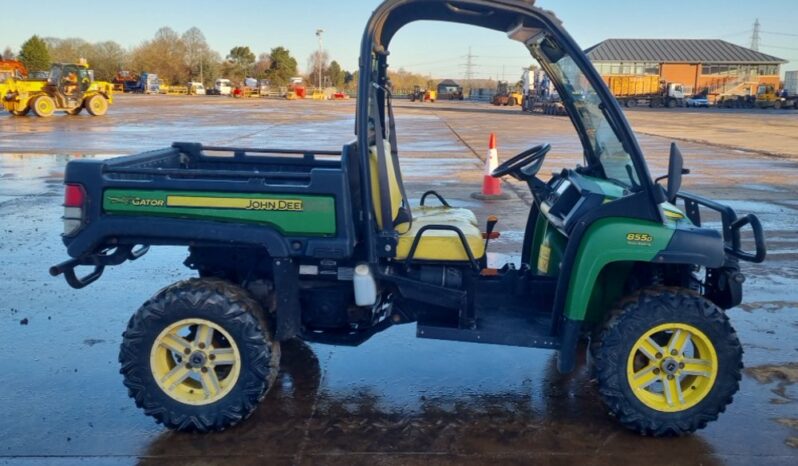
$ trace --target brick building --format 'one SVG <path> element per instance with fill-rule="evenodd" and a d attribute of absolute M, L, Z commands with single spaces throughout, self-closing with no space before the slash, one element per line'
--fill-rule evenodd
<path fill-rule="evenodd" d="M 721 40 L 687 39 L 608 39 L 586 50 L 587 55 L 604 78 L 613 75 L 658 75 L 662 81 L 684 84 L 687 93 L 697 93 L 706 89 L 711 98 L 725 94 L 745 95 L 756 92 L 757 84 L 771 84 L 778 88 L 780 84 L 780 65 L 787 63 L 785 60 Z"/>

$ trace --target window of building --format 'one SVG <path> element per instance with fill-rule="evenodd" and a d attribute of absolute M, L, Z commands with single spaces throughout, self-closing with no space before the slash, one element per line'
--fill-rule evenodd
<path fill-rule="evenodd" d="M 605 75 L 660 75 L 660 63 L 644 62 L 596 62 L 595 65 L 600 74 Z"/>
<path fill-rule="evenodd" d="M 752 76 L 775 75 L 779 74 L 779 65 L 754 65 L 750 64 L 736 65 L 719 65 L 713 64 L 711 65 L 702 65 L 702 74 L 705 75 L 732 76 Z"/>

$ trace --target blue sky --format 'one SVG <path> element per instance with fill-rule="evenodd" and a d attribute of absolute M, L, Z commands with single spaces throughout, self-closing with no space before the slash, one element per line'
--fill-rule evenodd
<path fill-rule="evenodd" d="M 235 45 L 248 45 L 258 54 L 279 45 L 287 46 L 304 69 L 308 57 L 317 47 L 315 32 L 317 28 L 325 29 L 324 44 L 330 55 L 348 69 L 356 68 L 359 41 L 365 23 L 378 0 L 345 0 L 230 2 L 202 0 L 174 2 L 161 0 L 135 0 L 128 2 L 110 2 L 106 0 L 77 0 L 73 1 L 37 0 L 35 10 L 47 13 L 36 15 L 36 21 L 20 20 L 18 15 L 1 14 L 0 19 L 0 48 L 10 46 L 16 50 L 31 34 L 59 37 L 81 37 L 89 41 L 114 40 L 127 47 L 131 47 L 152 36 L 160 26 L 169 26 L 180 33 L 195 25 L 203 31 L 212 48 L 224 55 Z M 760 51 L 792 61 L 783 70 L 798 70 L 798 32 L 795 28 L 795 9 L 787 7 L 793 0 L 759 0 L 755 2 L 728 0 L 667 0 L 656 2 L 621 0 L 539 0 L 538 4 L 555 12 L 581 46 L 587 47 L 607 38 L 641 37 L 650 38 L 720 38 L 742 45 L 750 45 L 753 22 L 759 16 L 762 30 Z M 470 46 L 472 50 L 475 77 L 515 77 L 529 61 L 520 45 L 507 40 L 502 34 L 470 27 L 432 23 L 418 23 L 409 26 L 398 34 L 392 45 L 392 68 L 402 67 L 438 78 L 463 76 L 465 59 Z"/>

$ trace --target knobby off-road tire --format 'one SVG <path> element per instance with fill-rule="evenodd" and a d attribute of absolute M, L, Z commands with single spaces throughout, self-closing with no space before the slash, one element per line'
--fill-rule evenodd
<path fill-rule="evenodd" d="M 84 104 L 84 106 L 92 116 L 102 116 L 106 114 L 108 109 L 108 101 L 104 96 L 99 94 L 95 94 L 87 99 Z"/>
<path fill-rule="evenodd" d="M 658 436 L 680 436 L 705 427 L 708 422 L 716 420 L 733 398 L 739 387 L 742 365 L 742 347 L 726 315 L 715 305 L 689 289 L 657 288 L 642 291 L 623 300 L 613 312 L 591 348 L 600 397 L 613 415 L 626 427 L 645 435 Z"/>
<path fill-rule="evenodd" d="M 166 427 L 182 431 L 220 431 L 237 424 L 251 415 L 259 403 L 273 385 L 279 372 L 280 345 L 272 339 L 272 330 L 260 305 L 240 288 L 220 279 L 200 278 L 179 282 L 160 291 L 133 315 L 123 336 L 119 358 L 125 386 L 138 407 Z"/>
<path fill-rule="evenodd" d="M 34 98 L 30 105 L 32 108 L 34 113 L 39 117 L 46 118 L 52 116 L 55 110 L 55 103 L 52 98 L 46 95 L 41 95 Z"/>

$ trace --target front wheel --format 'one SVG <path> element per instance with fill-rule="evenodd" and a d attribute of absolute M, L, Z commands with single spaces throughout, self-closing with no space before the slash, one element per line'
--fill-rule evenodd
<path fill-rule="evenodd" d="M 674 289 L 650 289 L 624 300 L 621 308 L 615 310 L 591 350 L 595 362 L 600 396 L 609 409 L 623 425 L 644 435 L 663 436 L 683 435 L 704 427 L 723 412 L 739 388 L 742 365 L 742 347 L 727 317 L 717 306 L 690 290 Z"/>
<path fill-rule="evenodd" d="M 87 99 L 84 105 L 92 116 L 100 116 L 105 115 L 108 109 L 108 101 L 104 96 L 99 94 L 95 94 Z"/>
<path fill-rule="evenodd" d="M 43 118 L 52 116 L 55 110 L 55 104 L 52 98 L 46 95 L 40 95 L 34 99 L 31 105 L 35 114 L 38 116 Z"/>
<path fill-rule="evenodd" d="M 144 412 L 169 428 L 182 431 L 221 431 L 247 418 L 274 383 L 279 369 L 280 346 L 273 339 L 262 308 L 241 288 L 219 279 L 191 279 L 167 287 L 143 305 L 132 317 L 124 334 L 119 357 L 123 376 L 130 395 Z"/>

